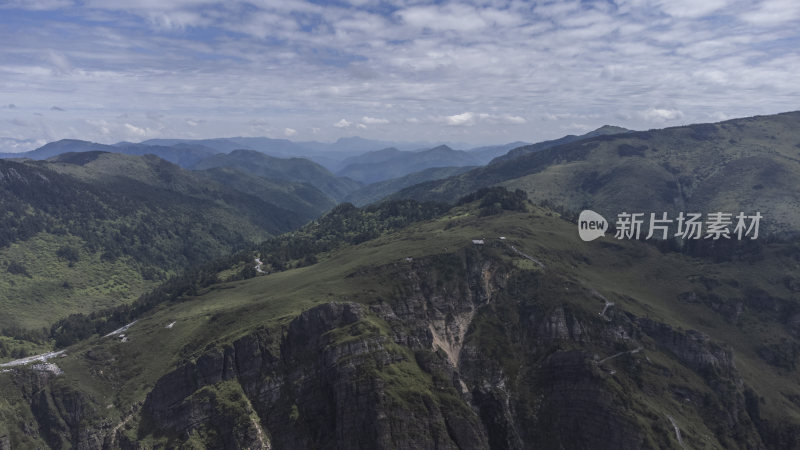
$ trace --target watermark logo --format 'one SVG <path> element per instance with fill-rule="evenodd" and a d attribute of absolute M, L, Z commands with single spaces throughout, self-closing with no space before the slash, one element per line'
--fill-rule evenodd
<path fill-rule="evenodd" d="M 608 228 L 608 223 L 604 217 L 598 213 L 590 210 L 584 210 L 580 213 L 578 221 L 580 238 L 584 241 L 591 241 L 605 235 L 605 233 Z"/>
<path fill-rule="evenodd" d="M 666 240 L 674 237 L 682 239 L 709 239 L 714 240 L 735 238 L 739 240 L 746 238 L 753 240 L 758 239 L 760 222 L 763 217 L 759 211 L 750 216 L 741 211 L 735 216 L 731 213 L 716 212 L 707 214 L 704 221 L 702 213 L 687 213 L 681 212 L 674 218 L 669 218 L 667 212 L 649 214 L 649 222 L 645 222 L 646 213 L 635 213 L 621 212 L 617 217 L 615 224 L 615 239 L 641 239 L 644 231 L 648 232 L 644 239 L 648 240 L 654 237 Z M 590 241 L 603 236 L 608 228 L 608 222 L 599 214 L 590 210 L 585 210 L 580 213 L 578 221 L 579 235 L 583 241 Z"/>

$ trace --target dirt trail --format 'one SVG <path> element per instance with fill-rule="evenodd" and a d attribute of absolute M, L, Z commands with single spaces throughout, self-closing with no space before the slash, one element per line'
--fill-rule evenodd
<path fill-rule="evenodd" d="M 32 362 L 45 362 L 49 359 L 56 357 L 64 353 L 67 350 L 59 350 L 61 351 L 51 352 L 19 359 L 12 361 L 0 364 L 0 367 L 8 367 L 19 366 L 28 364 Z"/>

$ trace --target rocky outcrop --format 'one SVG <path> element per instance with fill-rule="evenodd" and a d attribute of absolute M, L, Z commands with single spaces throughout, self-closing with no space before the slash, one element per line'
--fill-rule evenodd
<path fill-rule="evenodd" d="M 392 296 L 367 304 L 328 302 L 302 312 L 283 328 L 261 328 L 231 343 L 212 348 L 159 378 L 141 406 L 126 412 L 133 434 L 100 419 L 92 400 L 56 386 L 47 372 L 26 384 L 41 436 L 53 447 L 108 448 L 136 448 L 144 438 L 168 448 L 191 444 L 223 449 L 254 448 L 333 448 L 466 449 L 583 448 L 634 449 L 676 445 L 677 430 L 688 445 L 699 442 L 698 433 L 685 428 L 685 417 L 662 414 L 669 396 L 679 398 L 689 417 L 700 417 L 709 431 L 701 438 L 730 448 L 761 447 L 758 430 L 771 426 L 758 417 L 757 402 L 748 401 L 730 349 L 697 332 L 680 330 L 649 318 L 637 317 L 614 306 L 591 289 L 553 273 L 516 272 L 496 260 L 469 249 L 459 254 L 416 259 L 411 263 L 374 269 L 402 282 Z M 649 361 L 651 351 L 677 362 L 667 367 Z M 679 379 L 702 379 L 697 386 L 665 381 L 677 373 Z M 786 428 L 786 442 L 791 442 L 791 428 Z M 596 301 L 597 310 L 583 307 Z M 626 395 L 635 388 L 642 396 Z"/>
<path fill-rule="evenodd" d="M 728 347 L 724 347 L 710 341 L 709 337 L 694 330 L 688 330 L 684 332 L 677 331 L 668 325 L 645 318 L 638 318 L 637 322 L 641 329 L 660 346 L 672 352 L 683 363 L 694 370 L 701 373 L 716 373 L 725 378 L 732 378 L 736 376 L 732 350 Z"/>
<path fill-rule="evenodd" d="M 243 338 L 224 348 L 205 355 L 192 364 L 184 365 L 161 379 L 148 397 L 144 407 L 151 433 L 177 440 L 208 429 L 230 429 L 231 417 L 220 417 L 208 395 L 198 395 L 213 386 L 232 382 L 239 386 L 253 410 L 251 415 L 245 410 L 238 415 L 253 416 L 272 447 L 279 448 L 458 448 L 448 432 L 448 421 L 434 395 L 426 395 L 423 374 L 403 373 L 410 381 L 391 375 L 417 363 L 410 360 L 410 353 L 399 348 L 369 322 L 377 319 L 364 305 L 331 303 L 307 310 L 291 322 L 277 354 L 273 354 L 268 332 Z M 228 436 L 218 441 L 222 448 L 257 447 L 258 429 L 242 428 L 246 435 Z M 394 385 L 401 382 L 419 383 L 419 398 L 404 398 L 405 391 L 397 389 L 415 387 Z"/>
<path fill-rule="evenodd" d="M 488 441 L 475 406 L 470 404 L 470 394 L 456 374 L 465 335 L 477 308 L 491 300 L 492 293 L 503 284 L 499 268 L 467 254 L 462 259 L 443 263 L 460 265 L 464 272 L 446 279 L 429 267 L 443 261 L 420 261 L 413 269 L 395 267 L 405 279 L 404 289 L 392 303 L 384 302 L 370 306 L 350 303 L 328 303 L 305 311 L 290 323 L 283 337 L 275 337 L 265 329 L 208 353 L 162 377 L 145 400 L 143 433 L 164 437 L 176 442 L 231 421 L 220 414 L 208 393 L 211 387 L 233 383 L 240 388 L 253 413 L 244 410 L 238 415 L 252 417 L 261 425 L 270 445 L 276 448 L 486 448 Z M 244 427 L 245 436 L 221 438 L 215 442 L 225 448 L 254 445 L 258 433 Z"/>
<path fill-rule="evenodd" d="M 110 424 L 102 415 L 93 399 L 88 395 L 65 382 L 52 372 L 27 368 L 13 370 L 13 379 L 19 393 L 30 409 L 30 421 L 25 415 L 17 418 L 23 425 L 23 434 L 32 440 L 25 445 L 31 445 L 38 440 L 45 442 L 50 448 L 73 448 L 91 450 L 103 448 L 103 440 Z M 5 437 L 9 442 L 9 448 L 14 448 L 10 438 Z M 3 448 L 3 437 L 0 437 L 0 448 Z"/>

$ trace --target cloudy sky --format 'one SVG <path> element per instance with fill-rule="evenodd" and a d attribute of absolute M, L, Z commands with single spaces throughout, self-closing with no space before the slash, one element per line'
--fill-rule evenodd
<path fill-rule="evenodd" d="M 491 0 L 468 2 L 266 0 L 214 2 L 191 0 L 0 0 L 0 150 L 27 150 L 45 142 L 69 137 L 107 143 L 163 137 L 199 138 L 233 136 L 261 136 L 326 141 L 352 135 L 387 140 L 459 141 L 476 144 L 534 141 L 585 132 L 605 124 L 645 129 L 800 109 L 800 3 L 796 0 L 636 0 L 535 2 Z"/>

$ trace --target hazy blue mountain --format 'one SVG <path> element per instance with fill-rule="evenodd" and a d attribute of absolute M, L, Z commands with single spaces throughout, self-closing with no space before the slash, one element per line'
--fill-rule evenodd
<path fill-rule="evenodd" d="M 373 183 L 402 176 L 434 167 L 455 167 L 481 165 L 482 157 L 477 153 L 458 150 L 443 145 L 428 150 L 413 152 L 405 152 L 394 149 L 387 149 L 376 152 L 371 152 L 349 160 L 350 164 L 338 171 L 337 175 L 347 177 L 365 183 Z"/>
<path fill-rule="evenodd" d="M 236 150 L 228 154 L 218 154 L 205 159 L 191 167 L 196 170 L 201 170 L 222 167 L 233 168 L 248 174 L 265 178 L 271 180 L 282 180 L 308 183 L 336 200 L 341 200 L 346 195 L 360 187 L 359 183 L 350 179 L 335 176 L 324 167 L 312 161 L 301 158 L 278 158 L 253 150 Z"/>
<path fill-rule="evenodd" d="M 625 211 L 668 212 L 672 218 L 679 212 L 761 212 L 766 217 L 764 225 L 774 230 L 795 231 L 800 220 L 800 207 L 796 200 L 800 195 L 798 146 L 800 142 L 800 111 L 780 114 L 737 119 L 711 124 L 698 124 L 654 130 L 595 136 L 536 151 L 537 144 L 512 151 L 517 157 L 500 160 L 466 173 L 405 188 L 393 196 L 420 200 L 453 202 L 462 196 L 481 188 L 498 185 L 525 191 L 536 202 L 547 202 L 574 212 L 589 208 L 607 216 Z"/>
<path fill-rule="evenodd" d="M 539 151 L 560 145 L 580 140 L 603 135 L 610 135 L 630 132 L 631 130 L 615 126 L 605 125 L 597 129 L 582 135 L 568 135 L 558 139 L 541 142 L 529 145 L 520 146 L 506 153 L 499 155 L 489 163 L 493 163 L 510 160 L 525 154 Z"/>
<path fill-rule="evenodd" d="M 39 160 L 46 159 L 63 153 L 95 151 L 116 152 L 115 147 L 108 145 L 100 144 L 87 141 L 71 139 L 64 139 L 46 144 L 34 150 L 26 152 L 0 154 L 0 158 L 25 158 Z"/>
<path fill-rule="evenodd" d="M 355 136 L 342 138 L 332 143 L 325 143 L 313 141 L 301 142 L 297 143 L 306 148 L 323 152 L 336 153 L 340 153 L 359 154 L 387 148 L 396 148 L 403 151 L 410 151 L 432 147 L 443 143 L 435 143 L 420 141 L 409 142 L 399 141 L 388 141 L 367 139 Z M 466 144 L 458 143 L 447 143 L 451 146 L 458 147 L 466 147 Z"/>
<path fill-rule="evenodd" d="M 517 141 L 510 143 L 501 145 L 485 146 L 469 149 L 466 151 L 482 156 L 480 157 L 486 161 L 481 164 L 486 164 L 495 158 L 504 155 L 510 151 L 510 150 L 529 145 L 532 145 L 527 142 Z"/>
<path fill-rule="evenodd" d="M 210 147 L 196 144 L 177 143 L 170 145 L 153 145 L 124 142 L 113 145 L 107 145 L 81 140 L 65 139 L 46 144 L 39 148 L 28 152 L 5 154 L 0 154 L 0 158 L 25 158 L 37 160 L 46 159 L 66 153 L 75 153 L 99 151 L 135 155 L 142 155 L 151 154 L 184 167 L 191 165 L 218 152 Z"/>
<path fill-rule="evenodd" d="M 333 208 L 336 204 L 335 200 L 312 185 L 304 182 L 293 182 L 282 180 L 269 180 L 259 176 L 251 175 L 235 169 L 226 167 L 219 167 L 195 172 L 199 176 L 208 178 L 247 194 L 253 195 L 259 198 L 264 199 L 277 206 L 296 212 L 305 220 L 310 220 Z"/>
<path fill-rule="evenodd" d="M 415 185 L 422 182 L 441 179 L 467 172 L 475 168 L 475 166 L 465 166 L 461 167 L 435 167 L 416 172 L 400 177 L 373 183 L 362 187 L 346 196 L 343 201 L 352 203 L 357 206 L 362 206 L 377 202 L 392 194 L 406 187 Z"/>
<path fill-rule="evenodd" d="M 399 157 L 412 153 L 407 151 L 402 151 L 394 147 L 384 148 L 385 149 L 371 151 L 354 156 L 349 157 L 342 160 L 342 166 L 345 167 L 355 164 L 374 164 L 386 162 Z"/>

